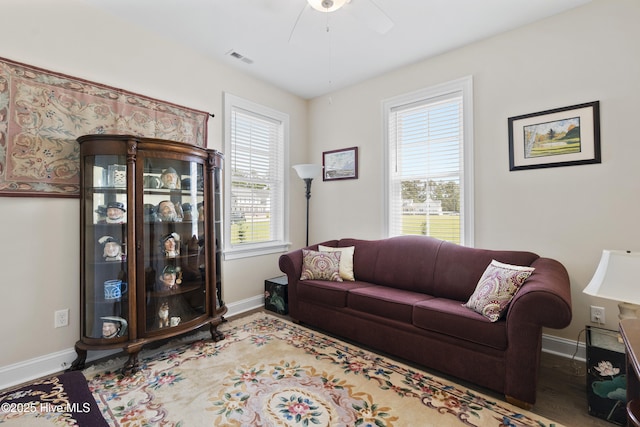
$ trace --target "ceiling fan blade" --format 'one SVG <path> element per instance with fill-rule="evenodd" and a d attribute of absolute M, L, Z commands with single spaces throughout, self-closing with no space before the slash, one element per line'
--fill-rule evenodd
<path fill-rule="evenodd" d="M 390 31 L 394 24 L 390 17 L 372 0 L 352 0 L 343 8 L 346 10 L 357 19 L 376 32 L 383 35 Z"/>
<path fill-rule="evenodd" d="M 296 43 L 297 32 L 299 32 L 297 30 L 300 24 L 300 22 L 307 11 L 309 9 L 311 9 L 311 6 L 307 3 L 301 10 L 296 19 L 289 36 L 288 42 L 294 44 Z"/>

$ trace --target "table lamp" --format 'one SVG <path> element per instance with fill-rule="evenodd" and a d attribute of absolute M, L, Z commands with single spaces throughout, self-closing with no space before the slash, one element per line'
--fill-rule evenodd
<path fill-rule="evenodd" d="M 602 257 L 591 281 L 583 291 L 586 294 L 602 298 L 619 301 L 619 319 L 638 318 L 636 310 L 638 310 L 640 302 L 640 252 L 636 252 L 616 250 L 603 250 Z"/>

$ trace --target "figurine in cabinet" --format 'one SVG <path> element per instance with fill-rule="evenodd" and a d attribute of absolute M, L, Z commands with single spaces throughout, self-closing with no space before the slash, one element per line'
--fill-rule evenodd
<path fill-rule="evenodd" d="M 191 178 L 186 178 L 181 181 L 181 188 L 184 189 L 191 189 Z M 204 186 L 204 183 L 201 177 L 197 178 L 196 187 L 199 190 L 203 190 Z"/>
<path fill-rule="evenodd" d="M 197 205 L 197 208 L 198 218 L 200 221 L 204 220 L 204 204 L 203 202 L 199 202 Z"/>
<path fill-rule="evenodd" d="M 156 222 L 157 220 L 157 210 L 156 206 L 152 204 L 147 203 L 143 205 L 144 221 L 146 223 L 152 222 Z"/>
<path fill-rule="evenodd" d="M 157 218 L 162 222 L 174 222 L 178 221 L 178 217 L 176 209 L 174 203 L 169 200 L 164 200 L 159 203 L 157 211 Z"/>
<path fill-rule="evenodd" d="M 176 288 L 182 281 L 180 272 L 179 268 L 172 265 L 166 265 L 159 277 L 159 285 L 161 291 L 172 290 Z"/>
<path fill-rule="evenodd" d="M 106 316 L 101 318 L 102 322 L 102 338 L 114 338 L 123 336 L 126 332 L 128 324 L 126 320 L 120 317 L 114 316 Z"/>
<path fill-rule="evenodd" d="M 184 203 L 182 206 L 183 212 L 183 221 L 193 221 L 195 216 L 196 220 L 197 218 L 197 212 L 193 212 L 192 204 L 188 203 Z"/>
<path fill-rule="evenodd" d="M 106 217 L 103 221 L 99 221 L 99 223 L 117 224 L 121 224 L 126 222 L 126 209 L 124 203 L 120 202 L 109 202 L 106 207 Z"/>
<path fill-rule="evenodd" d="M 106 205 L 99 205 L 95 210 L 94 212 L 98 215 L 97 217 L 97 221 L 98 223 L 102 223 L 106 222 L 107 213 L 106 212 Z"/>
<path fill-rule="evenodd" d="M 176 212 L 176 221 L 181 222 L 184 220 L 184 215 L 183 206 L 181 202 L 175 202 L 174 205 Z"/>
<path fill-rule="evenodd" d="M 121 261 L 125 260 L 124 254 L 122 252 L 122 246 L 120 241 L 111 236 L 103 236 L 98 239 L 99 244 L 103 246 L 103 257 L 105 261 Z"/>
<path fill-rule="evenodd" d="M 163 302 L 160 307 L 159 311 L 158 312 L 159 324 L 159 328 L 167 327 L 170 326 L 169 315 L 169 306 L 168 302 Z"/>
<path fill-rule="evenodd" d="M 156 189 L 162 187 L 162 183 L 160 179 L 156 176 L 150 175 L 144 175 L 143 178 L 143 184 L 144 188 Z"/>
<path fill-rule="evenodd" d="M 164 236 L 160 240 L 162 251 L 166 257 L 170 258 L 174 258 L 180 254 L 180 236 L 177 232 L 173 232 Z"/>
<path fill-rule="evenodd" d="M 174 189 L 180 189 L 180 181 L 177 173 L 175 169 L 170 167 L 162 171 L 160 178 L 163 188 Z"/>

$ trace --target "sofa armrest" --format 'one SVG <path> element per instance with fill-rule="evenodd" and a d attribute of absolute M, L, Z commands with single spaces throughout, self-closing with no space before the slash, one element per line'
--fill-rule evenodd
<path fill-rule="evenodd" d="M 298 308 L 297 297 L 297 285 L 302 273 L 302 248 L 285 253 L 279 257 L 279 269 L 288 276 L 288 303 L 290 315 L 293 319 L 297 319 L 297 312 Z M 338 241 L 336 240 L 332 240 L 309 246 L 303 249 L 307 249 L 317 251 L 319 245 L 337 247 Z"/>
<path fill-rule="evenodd" d="M 284 254 L 280 256 L 279 261 L 279 266 L 280 270 L 288 276 L 288 286 L 295 286 L 302 273 L 302 250 L 298 249 Z"/>
<path fill-rule="evenodd" d="M 514 398 L 518 401 L 534 403 L 536 399 L 536 387 L 540 360 L 542 327 L 547 327 L 559 329 L 566 327 L 570 324 L 572 315 L 570 282 L 567 271 L 560 262 L 548 258 L 538 258 L 530 265 L 536 269 L 513 298 L 507 313 L 506 320 L 508 346 L 505 361 L 505 383 L 504 388 L 507 400 Z"/>
<path fill-rule="evenodd" d="M 539 258 L 530 265 L 536 269 L 516 294 L 511 303 L 507 315 L 507 323 L 509 330 L 524 322 L 550 328 L 561 329 L 566 327 L 570 324 L 572 317 L 571 290 L 569 276 L 564 266 L 558 261 L 548 258 Z"/>

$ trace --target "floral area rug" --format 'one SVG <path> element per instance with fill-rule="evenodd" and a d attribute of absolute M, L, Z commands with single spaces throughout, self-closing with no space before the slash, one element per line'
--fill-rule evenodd
<path fill-rule="evenodd" d="M 116 372 L 123 360 L 88 368 L 84 373 L 105 419 L 113 426 L 364 426 L 525 426 L 550 427 L 559 425 L 503 402 L 497 401 L 434 376 L 268 314 L 261 313 L 224 324 L 219 328 L 225 335 L 225 339 L 217 343 L 204 340 L 183 344 L 141 359 L 141 371 L 126 378 Z"/>
<path fill-rule="evenodd" d="M 33 382 L 19 388 L 0 393 L 0 425 L 21 427 L 36 426 L 86 426 L 97 427 L 108 426 L 101 414 L 91 393 L 88 388 L 86 379 L 82 372 L 74 371 Z"/>

